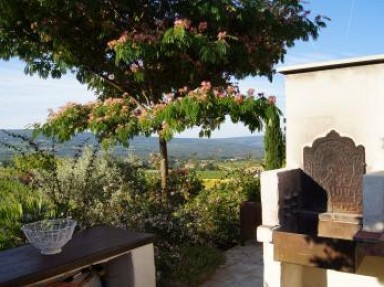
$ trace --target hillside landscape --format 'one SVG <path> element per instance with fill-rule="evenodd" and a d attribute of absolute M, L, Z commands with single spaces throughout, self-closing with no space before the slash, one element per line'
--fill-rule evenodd
<path fill-rule="evenodd" d="M 259 135 L 253 136 L 229 138 L 212 139 L 202 138 L 175 138 L 170 141 L 168 147 L 168 152 L 170 157 L 184 159 L 190 158 L 201 159 L 221 159 L 244 158 L 263 158 L 264 153 L 263 148 L 263 137 Z M 80 147 L 88 145 L 94 146 L 99 144 L 91 133 L 83 133 L 77 135 L 70 141 L 62 143 L 52 142 L 52 140 L 40 136 L 34 140 L 42 149 L 50 149 L 54 143 L 56 152 L 60 155 L 65 156 L 73 156 Z M 113 148 L 114 155 L 123 156 L 134 156 L 143 159 L 147 158 L 151 153 L 158 152 L 158 138 L 154 137 L 137 137 L 130 141 L 128 148 L 118 145 Z M 21 135 L 27 138 L 31 138 L 32 134 L 32 130 L 9 130 L 5 132 L 0 130 L 0 161 L 8 160 L 15 151 L 7 146 L 10 145 L 18 147 L 26 146 L 26 143 L 16 137 L 6 134 L 9 132 L 15 135 Z"/>

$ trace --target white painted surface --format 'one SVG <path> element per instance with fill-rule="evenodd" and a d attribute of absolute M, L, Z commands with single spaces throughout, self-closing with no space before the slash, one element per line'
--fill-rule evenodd
<path fill-rule="evenodd" d="M 298 74 L 286 75 L 286 92 L 287 102 L 286 106 L 287 126 L 287 166 L 303 166 L 303 148 L 311 145 L 316 138 L 325 136 L 329 131 L 334 129 L 342 136 L 353 138 L 356 144 L 362 144 L 365 148 L 366 154 L 367 172 L 384 170 L 384 123 L 384 68 L 384 64 L 374 64 L 376 65 L 349 67 Z"/>
<path fill-rule="evenodd" d="M 351 67 L 359 65 L 369 65 L 374 62 L 384 62 L 384 54 L 378 54 L 380 55 L 375 55 L 360 57 L 344 59 L 333 60 L 321 62 L 312 63 L 308 64 L 296 65 L 285 67 L 278 69 L 278 72 L 283 74 L 302 73 L 308 69 L 315 70 L 319 70 L 317 71 L 347 66 Z"/>
<path fill-rule="evenodd" d="M 261 188 L 261 199 L 262 207 L 267 207 L 262 209 L 262 224 L 267 226 L 271 226 L 279 225 L 278 212 L 278 202 L 279 198 L 278 183 L 278 173 L 289 169 L 283 168 L 281 169 L 271 170 L 262 172 L 260 176 Z"/>
<path fill-rule="evenodd" d="M 373 57 L 348 60 L 281 69 L 286 75 L 286 101 L 287 133 L 286 137 L 287 147 L 287 169 L 303 167 L 303 148 L 311 145 L 316 138 L 323 137 L 331 130 L 336 130 L 340 135 L 352 138 L 356 145 L 361 145 L 365 146 L 366 165 L 366 172 L 384 171 L 384 55 Z M 273 245 L 269 243 L 269 236 L 266 229 L 279 224 L 278 219 L 278 186 L 277 171 L 269 171 L 261 174 L 261 194 L 263 213 L 263 229 L 264 249 L 265 279 L 264 286 L 275 287 L 363 287 L 384 287 L 384 259 L 376 257 L 366 257 L 355 274 L 339 272 L 278 262 L 273 262 Z M 378 229 L 382 228 L 382 219 L 376 222 L 378 216 L 384 216 L 384 183 L 381 176 L 374 178 L 369 175 L 364 178 L 364 188 L 368 190 L 365 194 L 364 204 L 370 206 L 376 210 L 369 210 L 365 207 L 364 216 L 368 214 L 366 224 Z M 308 69 L 315 70 L 308 73 Z"/>
<path fill-rule="evenodd" d="M 154 248 L 153 244 L 149 244 L 132 250 L 132 258 L 135 277 L 135 287 L 156 287 L 156 275 L 154 257 Z"/>
<path fill-rule="evenodd" d="M 282 278 L 281 277 L 281 263 L 273 260 L 273 244 L 264 242 L 263 245 L 263 252 L 264 274 L 264 287 L 279 287 Z"/>
<path fill-rule="evenodd" d="M 105 266 L 107 274 L 106 280 L 109 287 L 156 287 L 155 269 L 153 244 L 149 244 L 137 248 L 126 254 L 118 257 L 106 263 Z"/>

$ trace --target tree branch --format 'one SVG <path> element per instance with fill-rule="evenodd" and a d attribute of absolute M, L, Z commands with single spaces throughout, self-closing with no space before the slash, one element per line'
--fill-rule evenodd
<path fill-rule="evenodd" d="M 131 98 L 140 109 L 145 109 L 143 105 L 133 96 L 129 94 L 129 92 L 112 80 L 111 81 L 108 77 L 101 74 L 88 67 L 83 66 L 86 70 L 96 76 L 100 77 L 110 85 L 130 98 Z"/>

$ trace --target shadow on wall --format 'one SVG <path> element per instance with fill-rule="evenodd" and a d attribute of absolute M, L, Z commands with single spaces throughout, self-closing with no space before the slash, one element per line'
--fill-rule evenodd
<path fill-rule="evenodd" d="M 314 252 L 313 256 L 309 259 L 311 264 L 315 266 L 320 268 L 331 269 L 339 271 L 348 272 L 354 272 L 355 264 L 355 250 L 353 242 L 345 240 L 336 240 L 329 238 L 324 238 L 312 236 L 306 236 L 306 240 L 309 246 L 316 246 Z M 317 249 L 320 252 L 316 252 Z"/>

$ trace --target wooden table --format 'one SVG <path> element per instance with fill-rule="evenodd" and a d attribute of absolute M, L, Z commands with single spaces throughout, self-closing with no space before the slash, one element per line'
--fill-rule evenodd
<path fill-rule="evenodd" d="M 136 248 L 153 243 L 155 236 L 151 234 L 140 233 L 136 233 L 108 226 L 100 226 L 74 235 L 72 240 L 68 244 L 63 247 L 63 251 L 59 254 L 53 255 L 41 255 L 39 250 L 31 245 L 27 245 L 0 252 L 0 286 L 23 286 L 46 280 L 52 278 L 86 267 L 99 262 L 111 260 Z"/>

